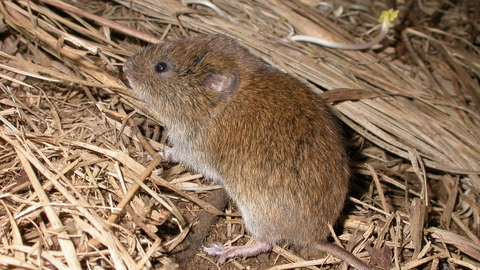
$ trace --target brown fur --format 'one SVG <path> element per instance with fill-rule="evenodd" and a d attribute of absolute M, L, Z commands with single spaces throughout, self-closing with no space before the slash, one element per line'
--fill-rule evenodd
<path fill-rule="evenodd" d="M 339 126 L 325 102 L 295 78 L 268 65 L 239 45 L 231 38 L 221 35 L 208 36 L 195 36 L 148 47 L 126 62 L 124 69 L 134 91 L 162 116 L 171 142 L 173 159 L 184 164 L 208 178 L 222 184 L 241 212 L 247 229 L 252 236 L 272 244 L 291 243 L 302 246 L 314 246 L 326 239 L 329 233 L 327 225 L 335 223 L 343 207 L 347 192 L 349 179 L 349 164 Z M 169 66 L 169 70 L 163 73 L 155 72 L 155 64 L 164 60 Z"/>

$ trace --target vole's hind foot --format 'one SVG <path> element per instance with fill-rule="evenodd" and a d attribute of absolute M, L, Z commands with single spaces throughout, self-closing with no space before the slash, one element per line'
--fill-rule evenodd
<path fill-rule="evenodd" d="M 204 251 L 211 255 L 219 256 L 218 263 L 223 264 L 228 258 L 239 257 L 247 257 L 254 256 L 272 249 L 272 245 L 267 241 L 262 241 L 256 240 L 255 244 L 243 246 L 226 247 L 218 243 L 213 243 L 208 245 L 204 247 Z"/>

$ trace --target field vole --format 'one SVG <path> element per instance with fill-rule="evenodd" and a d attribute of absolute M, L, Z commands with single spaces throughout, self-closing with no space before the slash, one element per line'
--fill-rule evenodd
<path fill-rule="evenodd" d="M 370 269 L 366 264 L 342 248 L 325 241 L 330 232 L 326 224 L 334 224 L 343 208 L 347 193 L 350 174 L 349 163 L 339 126 L 325 102 L 295 78 L 272 67 L 250 53 L 233 39 L 223 35 L 199 35 L 147 47 L 125 62 L 124 71 L 132 87 L 141 99 L 158 112 L 164 122 L 172 148 L 170 155 L 173 161 L 179 162 L 202 174 L 207 178 L 221 184 L 240 210 L 247 230 L 255 239 L 255 245 L 235 247 L 224 247 L 219 244 L 212 244 L 205 248 L 207 253 L 220 256 L 219 262 L 223 263 L 227 258 L 253 256 L 271 249 L 274 244 L 292 243 L 298 246 L 311 246 L 339 257 L 358 269 Z"/>

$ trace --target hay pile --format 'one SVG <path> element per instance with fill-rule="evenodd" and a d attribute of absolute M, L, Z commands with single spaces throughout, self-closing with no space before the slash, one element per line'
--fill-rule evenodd
<path fill-rule="evenodd" d="M 479 4 L 468 1 L 435 2 L 407 1 L 398 6 L 401 12 L 388 38 L 373 50 L 351 51 L 328 49 L 305 43 L 288 41 L 292 31 L 344 43 L 362 43 L 372 38 L 378 15 L 394 2 L 372 1 L 370 5 L 355 5 L 346 1 L 334 2 L 347 8 L 342 17 L 335 17 L 329 8 L 308 0 L 213 1 L 228 17 L 223 18 L 203 5 L 186 5 L 178 1 L 61 1 L 57 0 L 25 1 L 1 0 L 0 5 L 1 26 L 0 161 L 0 267 L 23 269 L 179 269 L 173 258 L 185 269 L 284 269 L 319 263 L 302 264 L 303 259 L 294 256 L 287 247 L 276 247 L 270 256 L 233 260 L 222 266 L 215 266 L 214 258 L 206 256 L 197 248 L 210 229 L 208 240 L 240 244 L 248 241 L 234 206 L 227 207 L 227 217 L 217 220 L 227 201 L 222 190 L 178 165 L 161 164 L 161 158 L 150 159 L 144 155 L 167 148 L 160 118 L 136 99 L 125 83 L 121 67 L 126 58 L 146 44 L 201 33 L 224 33 L 234 37 L 265 61 L 297 76 L 333 103 L 338 116 L 350 129 L 349 138 L 356 175 L 346 213 L 333 238 L 358 256 L 379 268 L 412 269 L 437 269 L 441 268 L 478 269 L 480 265 L 480 210 L 478 206 L 480 190 L 480 54 L 478 46 Z M 322 263 L 336 267 L 341 262 L 328 257 Z"/>

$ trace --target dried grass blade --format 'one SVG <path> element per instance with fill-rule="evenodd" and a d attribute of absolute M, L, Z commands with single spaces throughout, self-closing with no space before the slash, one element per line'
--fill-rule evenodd
<path fill-rule="evenodd" d="M 65 253 L 65 258 L 67 261 L 69 268 L 81 270 L 82 268 L 79 261 L 76 253 L 75 248 L 68 235 L 63 229 L 64 227 L 61 221 L 52 206 L 49 205 L 50 201 L 31 166 L 29 160 L 26 156 L 30 156 L 30 160 L 36 158 L 32 156 L 16 142 L 12 140 L 6 136 L 0 135 L 3 139 L 7 141 L 13 146 L 14 146 L 18 156 L 24 168 L 38 197 L 44 208 L 46 214 L 54 230 L 59 230 L 58 235 L 58 240 L 63 252 Z"/>

